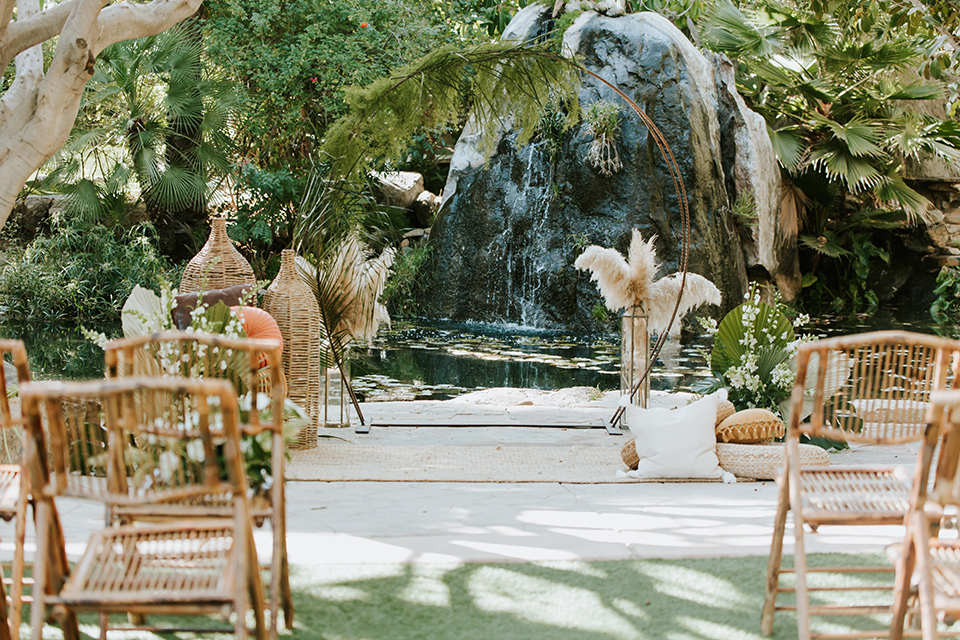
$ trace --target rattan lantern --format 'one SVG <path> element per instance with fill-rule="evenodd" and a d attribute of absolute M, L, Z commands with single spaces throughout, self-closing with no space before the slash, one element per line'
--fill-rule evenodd
<path fill-rule="evenodd" d="M 276 320 L 284 340 L 282 367 L 287 382 L 287 397 L 305 410 L 311 419 L 311 423 L 302 429 L 294 446 L 300 448 L 317 447 L 318 426 L 320 403 L 319 395 L 323 372 L 321 365 L 320 311 L 315 297 L 309 287 L 298 275 L 294 250 L 284 250 L 281 255 L 281 265 L 279 273 L 267 289 L 262 306 Z"/>
<path fill-rule="evenodd" d="M 226 220 L 222 218 L 213 218 L 211 225 L 211 233 L 203 248 L 189 262 L 182 277 L 179 289 L 179 293 L 190 293 L 205 290 L 221 289 L 240 284 L 249 284 L 255 288 L 256 282 L 252 267 L 236 248 L 226 232 Z"/>

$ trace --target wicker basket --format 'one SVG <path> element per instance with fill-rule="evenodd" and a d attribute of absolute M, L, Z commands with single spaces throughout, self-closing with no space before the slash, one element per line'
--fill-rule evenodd
<path fill-rule="evenodd" d="M 226 231 L 226 221 L 222 218 L 213 218 L 211 225 L 211 233 L 203 248 L 189 262 L 182 277 L 179 289 L 180 294 L 200 291 L 201 287 L 205 290 L 223 289 L 240 284 L 247 284 L 256 287 L 256 280 L 251 266 L 235 248 Z"/>
<path fill-rule="evenodd" d="M 784 466 L 785 456 L 784 445 L 779 443 L 767 444 L 745 444 L 717 443 L 716 451 L 720 466 L 725 470 L 740 478 L 760 479 L 767 480 L 775 479 Z M 799 449 L 800 466 L 828 466 L 831 462 L 825 450 L 814 445 L 800 444 Z"/>
<path fill-rule="evenodd" d="M 298 275 L 294 250 L 283 250 L 280 271 L 267 290 L 263 302 L 263 309 L 271 314 L 278 323 L 284 342 L 282 366 L 287 386 L 287 397 L 304 409 L 312 421 L 301 430 L 294 448 L 312 448 L 317 446 L 318 425 L 320 409 L 320 389 L 322 381 L 320 322 L 320 314 L 316 299 L 308 286 Z"/>
<path fill-rule="evenodd" d="M 733 403 L 728 400 L 723 400 L 718 403 L 717 416 L 715 426 L 719 426 L 726 419 L 736 413 L 736 409 Z"/>
<path fill-rule="evenodd" d="M 639 461 L 639 457 L 636 451 L 635 444 L 635 439 L 630 439 L 621 449 L 621 456 L 628 469 L 634 470 L 637 469 Z"/>

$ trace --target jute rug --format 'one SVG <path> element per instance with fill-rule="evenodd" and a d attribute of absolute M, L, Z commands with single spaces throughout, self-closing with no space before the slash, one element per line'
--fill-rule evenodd
<path fill-rule="evenodd" d="M 324 481 L 394 481 L 515 483 L 538 482 L 583 484 L 645 482 L 637 479 L 617 477 L 617 471 L 626 469 L 620 457 L 619 447 L 582 446 L 488 445 L 453 446 L 446 445 L 400 446 L 364 445 L 348 443 L 322 443 L 318 448 L 292 451 L 286 469 L 287 480 Z M 648 480 L 648 482 L 676 482 L 685 480 Z"/>

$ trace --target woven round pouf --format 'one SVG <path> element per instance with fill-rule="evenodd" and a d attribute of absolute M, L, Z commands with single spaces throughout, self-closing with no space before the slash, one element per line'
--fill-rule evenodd
<path fill-rule="evenodd" d="M 721 400 L 718 404 L 715 426 L 718 426 L 725 420 L 736 413 L 736 409 L 733 403 L 727 400 Z"/>
<path fill-rule="evenodd" d="M 747 444 L 717 443 L 716 451 L 720 466 L 725 470 L 740 478 L 747 478 L 763 480 L 771 480 L 776 478 L 780 470 L 784 468 L 785 456 L 784 445 L 780 443 L 762 444 Z M 827 466 L 831 463 L 826 450 L 814 445 L 800 444 L 799 449 L 800 466 Z"/>
<path fill-rule="evenodd" d="M 621 457 L 628 469 L 634 470 L 637 469 L 639 461 L 639 457 L 636 451 L 634 439 L 629 439 L 621 449 Z"/>
<path fill-rule="evenodd" d="M 251 266 L 235 247 L 226 230 L 226 220 L 222 218 L 214 218 L 211 222 L 211 232 L 207 241 L 200 251 L 189 262 L 182 277 L 179 288 L 179 293 L 190 293 L 200 291 L 201 287 L 206 291 L 225 288 L 240 284 L 248 284 L 255 288 L 256 280 Z"/>

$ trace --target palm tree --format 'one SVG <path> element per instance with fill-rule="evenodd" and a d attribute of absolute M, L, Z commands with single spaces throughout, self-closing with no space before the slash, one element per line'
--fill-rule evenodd
<path fill-rule="evenodd" d="M 870 4 L 839 2 L 829 14 L 816 0 L 761 0 L 747 9 L 724 0 L 709 10 L 702 25 L 705 44 L 736 59 L 738 88 L 753 109 L 764 115 L 783 178 L 782 220 L 788 233 L 800 234 L 800 245 L 807 253 L 805 285 L 814 284 L 822 275 L 821 263 L 832 263 L 830 298 L 875 305 L 876 297 L 864 284 L 870 260 L 890 260 L 886 250 L 870 241 L 873 228 L 910 225 L 927 215 L 927 200 L 905 183 L 902 172 L 904 160 L 931 154 L 952 161 L 960 160 L 960 125 L 927 116 L 909 106 L 943 96 L 943 82 L 924 80 L 917 70 L 928 61 L 932 40 L 895 20 L 899 0 L 882 0 Z"/>
<path fill-rule="evenodd" d="M 235 89 L 220 79 L 204 64 L 202 39 L 195 23 L 189 21 L 157 36 L 119 43 L 107 49 L 98 58 L 95 74 L 88 84 L 81 116 L 68 143 L 53 161 L 54 168 L 46 177 L 43 186 L 69 194 L 76 213 L 97 219 L 121 216 L 131 196 L 141 198 L 158 232 L 162 252 L 178 260 L 193 255 L 204 232 L 211 193 L 218 180 L 230 172 L 232 144 L 229 128 L 237 100 Z"/>

